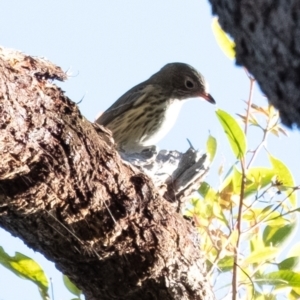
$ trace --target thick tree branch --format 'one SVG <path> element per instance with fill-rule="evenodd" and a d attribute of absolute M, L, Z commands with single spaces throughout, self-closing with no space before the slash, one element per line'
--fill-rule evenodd
<path fill-rule="evenodd" d="M 22 239 L 28 246 L 42 253 L 83 290 L 87 299 L 210 299 L 214 297 L 204 274 L 204 260 L 199 251 L 199 238 L 195 229 L 177 213 L 172 205 L 160 196 L 150 179 L 131 165 L 122 161 L 116 151 L 110 134 L 106 129 L 90 123 L 80 113 L 77 106 L 68 99 L 61 90 L 49 81 L 55 79 L 62 80 L 66 78 L 61 69 L 44 60 L 32 58 L 16 52 L 0 49 L 0 203 L 0 226 Z"/>
<path fill-rule="evenodd" d="M 300 95 L 299 91 L 300 79 L 300 2 L 296 0 L 281 0 L 277 1 L 269 0 L 210 0 L 214 13 L 218 15 L 220 23 L 225 30 L 232 35 L 236 44 L 237 59 L 237 63 L 243 65 L 252 73 L 259 83 L 261 88 L 267 96 L 271 104 L 279 109 L 282 120 L 285 124 L 290 126 L 294 123 L 300 126 Z"/>

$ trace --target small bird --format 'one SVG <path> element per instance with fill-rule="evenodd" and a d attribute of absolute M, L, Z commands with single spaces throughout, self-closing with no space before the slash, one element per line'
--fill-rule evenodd
<path fill-rule="evenodd" d="M 215 101 L 208 91 L 208 87 L 203 75 L 191 66 L 184 63 L 169 63 L 147 80 L 137 85 L 128 91 L 123 95 L 96 120 L 96 122 L 110 129 L 117 144 L 119 150 L 129 153 L 139 152 L 152 147 L 165 136 L 167 132 L 171 129 L 175 122 L 183 102 L 189 98 L 200 97 L 215 105 Z"/>

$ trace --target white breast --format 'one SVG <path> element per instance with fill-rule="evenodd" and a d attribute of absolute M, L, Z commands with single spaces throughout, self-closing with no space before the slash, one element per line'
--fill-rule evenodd
<path fill-rule="evenodd" d="M 145 146 L 149 146 L 156 145 L 170 130 L 173 126 L 177 118 L 182 105 L 184 101 L 176 99 L 170 99 L 171 105 L 166 105 L 166 103 L 163 103 L 161 109 L 162 107 L 163 111 L 159 124 L 157 124 L 157 129 L 155 133 L 151 136 L 146 135 L 141 139 L 141 143 Z"/>

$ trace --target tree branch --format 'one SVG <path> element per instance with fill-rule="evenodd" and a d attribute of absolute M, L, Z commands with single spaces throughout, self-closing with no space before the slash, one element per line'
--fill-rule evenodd
<path fill-rule="evenodd" d="M 136 168 L 122 161 L 115 149 L 110 133 L 104 128 L 89 122 L 80 113 L 77 106 L 66 97 L 62 91 L 51 82 L 53 79 L 64 80 L 66 76 L 63 71 L 46 60 L 34 58 L 0 48 L 0 150 L 1 154 L 0 169 L 0 226 L 19 237 L 30 247 L 42 253 L 50 260 L 80 288 L 88 299 L 214 299 L 210 287 L 205 277 L 204 259 L 199 251 L 197 230 L 190 223 L 177 214 L 172 204 L 162 198 L 150 179 Z"/>

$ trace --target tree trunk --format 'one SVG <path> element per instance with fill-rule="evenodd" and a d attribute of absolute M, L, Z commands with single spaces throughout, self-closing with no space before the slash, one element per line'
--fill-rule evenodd
<path fill-rule="evenodd" d="M 110 133 L 104 128 L 89 122 L 80 113 L 77 106 L 66 97 L 63 92 L 50 81 L 54 79 L 63 80 L 67 78 L 60 68 L 45 60 L 34 58 L 0 48 L 0 151 L 1 155 L 0 168 L 0 226 L 21 239 L 30 247 L 46 256 L 83 291 L 87 299 L 213 299 L 211 289 L 205 277 L 204 259 L 199 251 L 199 237 L 195 228 L 178 213 L 173 206 L 160 195 L 149 178 L 128 163 L 124 163 L 115 149 Z"/>
<path fill-rule="evenodd" d="M 263 91 L 267 96 L 270 103 L 279 109 L 282 120 L 288 127 L 295 123 L 300 128 L 300 94 L 299 90 L 300 82 L 300 2 L 296 0 L 281 0 L 277 1 L 271 0 L 210 0 L 214 13 L 218 15 L 220 23 L 224 29 L 233 37 L 236 44 L 236 55 L 237 63 L 243 65 L 254 75 Z"/>

